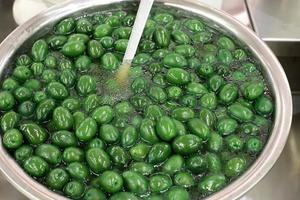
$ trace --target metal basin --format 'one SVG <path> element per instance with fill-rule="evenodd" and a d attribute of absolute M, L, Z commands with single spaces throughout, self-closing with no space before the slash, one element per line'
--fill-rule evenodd
<path fill-rule="evenodd" d="M 237 199 L 254 186 L 270 170 L 282 151 L 288 136 L 292 117 L 292 102 L 290 88 L 284 72 L 279 62 L 269 48 L 249 29 L 236 20 L 225 13 L 206 6 L 191 0 L 157 0 L 157 4 L 175 8 L 185 10 L 191 14 L 199 16 L 213 25 L 222 29 L 227 33 L 235 37 L 237 42 L 245 45 L 256 57 L 262 65 L 262 71 L 269 84 L 274 96 L 275 102 L 275 113 L 273 127 L 268 141 L 264 149 L 261 154 L 248 170 L 232 183 L 220 191 L 206 198 L 208 200 L 230 200 Z M 1 74 L 10 69 L 13 56 L 23 50 L 36 39 L 49 32 L 57 21 L 69 15 L 78 16 L 83 14 L 101 10 L 105 10 L 131 3 L 134 1 L 114 0 L 80 0 L 56 6 L 40 14 L 18 28 L 5 39 L 0 46 L 0 70 Z M 31 199 L 54 200 L 65 198 L 49 190 L 26 174 L 22 169 L 6 151 L 0 140 L 0 167 L 3 173 L 10 182 L 19 190 Z"/>

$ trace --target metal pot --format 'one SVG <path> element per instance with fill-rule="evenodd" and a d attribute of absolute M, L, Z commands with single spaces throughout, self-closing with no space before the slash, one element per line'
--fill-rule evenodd
<path fill-rule="evenodd" d="M 272 132 L 264 149 L 259 157 L 248 170 L 232 183 L 220 191 L 208 197 L 207 200 L 218 200 L 223 199 L 230 200 L 237 199 L 251 188 L 270 170 L 282 151 L 289 133 L 292 116 L 292 100 L 289 85 L 285 74 L 279 62 L 269 48 L 249 29 L 227 14 L 201 4 L 195 1 L 187 0 L 156 0 L 162 6 L 167 6 L 185 10 L 191 14 L 200 16 L 214 25 L 222 28 L 229 34 L 233 36 L 250 50 L 262 64 L 262 71 L 265 75 L 266 79 L 269 83 L 275 99 L 275 114 Z M 116 6 L 120 6 L 133 1 L 119 0 L 78 0 L 55 6 L 45 11 L 30 20 L 15 30 L 4 40 L 0 46 L 0 72 L 2 73 L 10 68 L 13 56 L 23 49 L 40 36 L 46 34 L 53 26 L 57 21 L 69 15 L 74 15 L 74 16 L 101 10 L 106 10 Z M 54 200 L 65 198 L 49 190 L 26 174 L 22 169 L 6 151 L 0 141 L 0 166 L 2 171 L 9 181 L 19 190 L 31 199 Z"/>

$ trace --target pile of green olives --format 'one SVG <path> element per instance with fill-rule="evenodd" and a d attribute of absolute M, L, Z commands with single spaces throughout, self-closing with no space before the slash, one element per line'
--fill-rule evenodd
<path fill-rule="evenodd" d="M 95 200 L 135 200 L 139 199 L 154 200 L 183 200 L 203 198 L 223 188 L 245 171 L 261 152 L 271 130 L 274 105 L 272 96 L 260 70 L 259 64 L 248 50 L 241 48 L 231 37 L 208 25 L 200 18 L 186 16 L 182 13 L 156 8 L 152 12 L 148 20 L 136 55 L 131 68 L 128 86 L 119 86 L 114 77 L 124 55 L 135 17 L 134 11 L 117 10 L 110 12 L 99 12 L 76 18 L 71 17 L 63 19 L 55 25 L 51 33 L 35 41 L 25 54 L 16 56 L 11 71 L 3 75 L 0 94 L 1 128 L 1 137 L 3 145 L 25 171 L 36 180 L 50 189 L 72 199 Z"/>

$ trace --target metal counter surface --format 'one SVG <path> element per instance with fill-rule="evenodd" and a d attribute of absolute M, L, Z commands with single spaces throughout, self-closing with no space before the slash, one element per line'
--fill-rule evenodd
<path fill-rule="evenodd" d="M 239 200 L 295 200 L 299 199 L 300 193 L 300 95 L 296 94 L 293 97 L 294 109 L 294 113 L 292 127 L 290 133 L 289 139 L 282 154 L 277 162 L 265 178 L 243 197 Z M 0 17 L 1 21 L 0 26 L 0 42 L 4 39 L 6 35 L 10 33 L 16 26 L 13 20 L 11 10 L 13 0 L 0 0 Z M 223 0 L 221 5 L 219 4 L 223 10 L 233 14 L 236 18 L 240 20 L 249 27 L 250 23 L 243 0 Z M 0 175 L 0 200 L 26 200 L 28 199 L 21 194 Z M 261 22 L 267 23 L 269 19 L 273 23 L 271 16 L 276 12 L 272 6 L 276 3 L 281 2 L 294 2 L 295 7 L 285 12 L 295 11 L 300 8 L 300 1 L 296 0 L 266 0 L 262 1 L 256 0 L 246 0 L 250 3 L 257 3 L 251 5 L 263 5 L 269 15 L 268 17 Z M 295 69 L 296 65 L 295 62 L 299 62 L 298 58 L 289 59 L 285 58 L 282 62 L 283 66 L 286 69 L 288 77 L 290 71 L 292 76 L 300 70 Z M 291 32 L 297 37 L 297 31 L 300 39 L 300 20 L 297 22 L 296 20 L 292 23 L 298 23 L 298 28 Z M 300 80 L 296 79 L 292 79 L 291 85 L 300 85 Z M 267 13 L 260 13 L 264 10 L 258 10 L 257 13 L 264 17 Z M 254 28 L 258 29 L 258 27 L 264 28 L 264 27 L 254 23 Z M 299 18 L 300 19 L 300 12 L 299 11 L 293 15 Z M 260 31 L 259 34 L 264 34 L 269 32 Z M 285 20 L 293 20 L 293 18 L 285 18 Z M 284 34 L 282 26 L 280 34 Z M 285 8 L 283 4 L 281 9 Z"/>
<path fill-rule="evenodd" d="M 300 48 L 300 11 L 300 0 L 245 0 L 249 11 L 251 22 L 256 33 L 269 45 L 276 55 L 283 56 L 299 56 Z"/>
<path fill-rule="evenodd" d="M 300 11 L 300 0 L 246 0 L 249 10 L 250 15 L 252 19 L 253 26 L 258 35 L 263 39 L 267 41 L 300 41 Z"/>

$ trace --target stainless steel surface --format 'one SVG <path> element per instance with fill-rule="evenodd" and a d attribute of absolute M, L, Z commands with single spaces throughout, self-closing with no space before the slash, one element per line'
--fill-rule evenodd
<path fill-rule="evenodd" d="M 276 106 L 276 113 L 273 133 L 270 138 L 267 145 L 261 155 L 251 168 L 236 181 L 221 191 L 206 199 L 234 199 L 240 196 L 254 185 L 266 174 L 276 161 L 284 146 L 290 125 L 292 114 L 292 106 L 290 90 L 284 73 L 280 65 L 275 57 L 265 44 L 260 41 L 255 34 L 235 20 L 223 13 L 202 6 L 197 3 L 187 3 L 184 1 L 166 0 L 166 5 L 189 10 L 217 22 L 221 27 L 225 27 L 234 35 L 246 43 L 257 57 L 263 63 L 264 69 L 268 79 L 272 83 L 272 88 L 275 94 Z M 39 34 L 41 34 L 40 30 L 64 16 L 71 14 L 72 12 L 86 9 L 92 5 L 96 7 L 111 2 L 118 2 L 121 0 L 92 0 L 88 1 L 80 0 L 75 3 L 68 4 L 64 7 L 53 8 L 46 13 L 41 14 L 20 27 L 9 36 L 0 47 L 0 60 L 1 72 L 8 63 L 15 50 L 19 48 L 22 43 L 29 38 L 33 39 Z M 33 180 L 23 172 L 21 168 L 6 154 L 1 143 L 0 164 L 3 172 L 14 185 L 31 199 L 63 199 L 63 198 L 51 192 Z"/>
<path fill-rule="evenodd" d="M 222 3 L 222 5 L 220 9 L 228 13 L 241 22 L 245 25 L 249 27 L 251 27 L 252 26 L 250 20 L 250 19 L 246 5 L 244 0 L 223 0 Z M 212 0 L 208 0 L 210 1 Z"/>
<path fill-rule="evenodd" d="M 276 55 L 281 56 L 297 56 L 300 49 L 299 41 L 300 42 L 300 1 L 298 0 L 246 0 L 247 5 L 249 10 L 250 17 L 252 21 L 254 29 L 258 36 L 268 43 Z"/>
<path fill-rule="evenodd" d="M 276 40 L 277 41 L 300 41 L 300 11 L 300 0 L 246 0 L 247 2 L 251 18 L 252 18 L 254 28 L 257 33 L 263 40 L 268 41 Z"/>
<path fill-rule="evenodd" d="M 239 200 L 298 200 L 300 196 L 300 136 L 299 132 L 300 128 L 300 113 L 295 113 L 293 116 L 293 121 L 290 133 L 289 138 L 286 145 L 284 150 L 276 164 L 266 177 L 261 181 L 250 191 L 243 197 Z M 299 103 L 299 96 L 294 96 L 294 102 Z M 300 105 L 297 105 L 297 109 L 300 109 Z"/>

